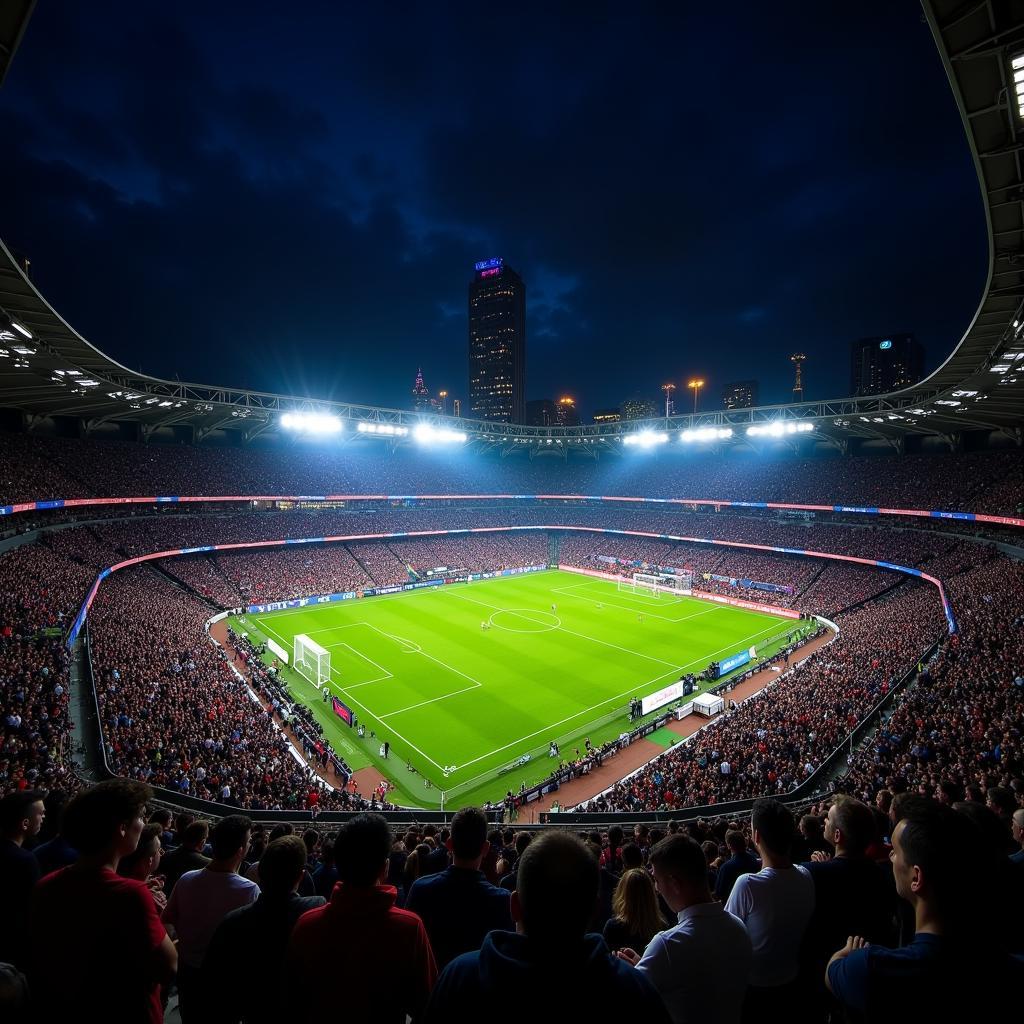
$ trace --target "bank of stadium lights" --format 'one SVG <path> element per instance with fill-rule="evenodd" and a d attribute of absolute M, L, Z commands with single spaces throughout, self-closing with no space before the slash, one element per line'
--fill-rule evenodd
<path fill-rule="evenodd" d="M 814 425 L 810 423 L 800 423 L 776 421 L 768 424 L 754 425 L 747 428 L 747 436 L 766 436 L 775 438 L 814 431 Z"/>
<path fill-rule="evenodd" d="M 680 434 L 680 441 L 685 443 L 696 442 L 706 442 L 727 439 L 733 435 L 733 430 L 728 428 L 701 427 L 703 428 L 690 428 L 682 430 Z"/>
<path fill-rule="evenodd" d="M 1011 58 L 1011 68 L 1016 99 L 1016 109 L 1018 117 L 1024 119 L 1024 52 Z"/>
<path fill-rule="evenodd" d="M 318 413 L 285 413 L 280 420 L 280 424 L 283 428 L 301 433 L 316 435 L 329 435 L 339 433 L 344 429 L 340 418 L 334 415 Z"/>
<path fill-rule="evenodd" d="M 668 441 L 669 437 L 668 433 L 663 431 L 644 430 L 634 432 L 627 434 L 623 437 L 623 443 L 627 445 L 632 445 L 644 448 L 651 448 Z"/>
<path fill-rule="evenodd" d="M 468 436 L 465 432 L 436 427 L 426 423 L 420 423 L 412 431 L 414 439 L 421 444 L 450 443 L 463 443 L 468 440 Z"/>
<path fill-rule="evenodd" d="M 409 428 L 386 423 L 381 423 L 365 421 L 360 421 L 357 427 L 358 432 L 370 434 L 390 436 L 405 436 L 409 434 Z"/>

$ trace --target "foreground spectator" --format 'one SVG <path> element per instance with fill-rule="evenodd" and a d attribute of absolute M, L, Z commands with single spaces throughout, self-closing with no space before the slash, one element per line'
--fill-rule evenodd
<path fill-rule="evenodd" d="M 796 993 L 801 942 L 814 908 L 814 883 L 806 870 L 792 863 L 790 853 L 796 838 L 793 817 L 789 809 L 776 800 L 763 798 L 754 802 L 751 819 L 754 843 L 764 864 L 760 871 L 743 875 L 737 880 L 725 908 L 745 924 L 753 946 L 753 959 L 743 1013 L 744 1021 L 761 1021 L 766 1018 L 783 1019 Z"/>
<path fill-rule="evenodd" d="M 513 993 L 529 992 L 538 999 L 546 1020 L 631 1019 L 650 1024 L 663 1024 L 669 1020 L 664 1005 L 649 981 L 627 964 L 611 956 L 601 936 L 584 934 L 598 894 L 598 861 L 575 835 L 554 831 L 532 841 L 521 858 L 511 909 L 517 932 L 491 931 L 479 952 L 468 952 L 452 961 L 438 980 L 424 1019 L 439 1024 L 480 1021 L 482 1012 L 487 1006 L 504 1005 Z"/>
<path fill-rule="evenodd" d="M 814 912 L 804 938 L 803 951 L 804 968 L 817 1005 L 826 995 L 821 985 L 824 969 L 832 953 L 844 943 L 850 934 L 862 935 L 872 943 L 887 944 L 895 939 L 894 898 L 891 879 L 887 879 L 879 865 L 867 857 L 866 852 L 874 836 L 875 826 L 872 812 L 864 803 L 847 796 L 837 796 L 828 811 L 823 834 L 825 839 L 835 850 L 834 858 L 816 852 L 812 861 L 804 865 L 814 881 L 815 897 Z"/>
<path fill-rule="evenodd" d="M 963 814 L 936 804 L 911 803 L 893 833 L 893 866 L 898 894 L 914 907 L 916 932 L 912 943 L 898 950 L 868 944 L 862 936 L 851 936 L 843 948 L 834 954 L 827 968 L 826 984 L 844 1007 L 873 1022 L 905 1022 L 909 1020 L 992 1020 L 1004 1018 L 1010 1001 L 1024 985 L 1024 961 L 1011 957 L 994 943 L 989 918 L 991 907 L 965 879 L 964 872 L 979 844 L 976 828 Z"/>
<path fill-rule="evenodd" d="M 706 856 L 699 845 L 686 835 L 672 835 L 660 841 L 651 851 L 650 860 L 657 887 L 669 908 L 677 915 L 677 925 L 656 935 L 641 958 L 634 949 L 624 949 L 619 957 L 633 964 L 655 985 L 675 1024 L 739 1024 L 752 957 L 751 941 L 743 924 L 712 897 L 708 884 Z"/>
<path fill-rule="evenodd" d="M 162 862 L 166 895 L 170 896 L 179 878 L 187 872 L 201 869 L 210 863 L 210 858 L 202 853 L 209 835 L 209 825 L 203 821 L 191 821 L 179 835 L 180 845 L 163 857 Z"/>
<path fill-rule="evenodd" d="M 487 881 L 479 866 L 491 848 L 487 838 L 487 818 L 482 810 L 470 807 L 459 810 L 453 817 L 448 845 L 453 857 L 453 864 L 438 873 L 422 876 L 413 884 L 407 897 L 405 907 L 423 920 L 439 971 L 459 954 L 479 949 L 487 933 L 495 929 L 511 930 L 510 893 Z"/>
<path fill-rule="evenodd" d="M 162 857 L 161 837 L 163 830 L 160 823 L 150 822 L 144 828 L 136 850 L 122 859 L 117 872 L 124 877 L 133 878 L 146 884 L 153 896 L 156 905 L 161 912 L 167 905 L 167 898 L 164 892 L 164 878 L 156 874 Z"/>
<path fill-rule="evenodd" d="M 36 790 L 25 790 L 8 794 L 0 802 L 0 909 L 0 962 L 12 963 L 21 968 L 26 966 L 25 943 L 28 927 L 28 914 L 32 889 L 41 876 L 38 863 L 32 853 L 23 848 L 24 840 L 38 835 L 45 817 L 44 794 Z"/>
<path fill-rule="evenodd" d="M 207 948 L 218 926 L 230 911 L 255 902 L 260 892 L 259 886 L 237 873 L 247 850 L 252 823 L 250 819 L 241 815 L 230 815 L 217 823 L 211 834 L 213 858 L 206 867 L 183 874 L 175 886 L 163 915 L 164 924 L 172 926 L 176 934 L 180 959 L 178 975 L 179 1010 L 184 1023 L 206 1019 L 203 963 Z"/>
<path fill-rule="evenodd" d="M 1013 839 L 1018 849 L 1010 857 L 1011 861 L 1018 864 L 1024 865 L 1024 808 L 1014 811 L 1011 829 Z"/>
<path fill-rule="evenodd" d="M 296 923 L 303 914 L 326 904 L 322 896 L 301 897 L 296 893 L 307 865 L 307 846 L 299 836 L 287 835 L 270 842 L 260 862 L 260 894 L 255 903 L 231 911 L 218 926 L 208 947 L 203 964 L 204 983 L 209 1005 L 209 1016 L 220 1024 L 280 1021 L 287 1012 L 287 991 L 280 985 L 239 985 L 238 980 L 246 975 L 254 963 L 278 965 L 284 962 L 289 938 Z"/>
<path fill-rule="evenodd" d="M 736 881 L 741 875 L 756 872 L 762 867 L 755 855 L 749 851 L 744 833 L 735 829 L 726 833 L 726 844 L 730 851 L 730 857 L 719 867 L 716 878 L 714 895 L 716 899 L 724 903 L 729 897 Z"/>
<path fill-rule="evenodd" d="M 392 842 L 388 824 L 379 814 L 358 814 L 339 829 L 335 839 L 334 855 L 339 881 L 328 904 L 304 914 L 292 932 L 287 955 L 288 986 L 301 996 L 304 1014 L 311 1019 L 332 1019 L 342 1013 L 345 1021 L 379 1024 L 404 1024 L 407 1016 L 419 1019 L 436 976 L 436 966 L 427 933 L 419 916 L 395 907 L 396 889 L 382 883 L 387 876 Z"/>
<path fill-rule="evenodd" d="M 653 937 L 667 926 L 659 910 L 656 891 L 650 875 L 643 868 L 635 868 L 624 872 L 617 885 L 612 900 L 612 916 L 604 925 L 603 936 L 610 950 L 614 952 L 628 947 L 642 954 Z"/>
<path fill-rule="evenodd" d="M 143 882 L 117 876 L 120 859 L 136 850 L 146 819 L 146 805 L 153 795 L 149 786 L 135 781 L 117 779 L 100 784 L 76 796 L 64 813 L 64 835 L 80 855 L 76 863 L 44 878 L 34 891 L 31 915 L 31 983 L 35 1021 L 101 1020 L 105 1022 L 163 1022 L 161 986 L 171 981 L 177 962 L 177 953 L 160 920 L 150 891 Z"/>

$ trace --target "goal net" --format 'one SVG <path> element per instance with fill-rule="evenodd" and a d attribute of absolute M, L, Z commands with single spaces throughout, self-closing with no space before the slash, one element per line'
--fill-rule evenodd
<path fill-rule="evenodd" d="M 631 580 L 619 580 L 617 587 L 618 591 L 644 595 L 656 599 L 668 594 L 688 595 L 692 593 L 692 573 L 667 574 L 634 573 Z"/>
<path fill-rule="evenodd" d="M 659 586 L 661 577 L 655 574 L 633 573 L 631 581 L 619 580 L 617 588 L 619 592 L 628 592 L 634 594 L 642 594 L 657 599 L 662 595 Z"/>
<path fill-rule="evenodd" d="M 319 688 L 330 680 L 330 655 L 328 651 L 304 634 L 294 636 L 293 667 L 301 674 Z"/>

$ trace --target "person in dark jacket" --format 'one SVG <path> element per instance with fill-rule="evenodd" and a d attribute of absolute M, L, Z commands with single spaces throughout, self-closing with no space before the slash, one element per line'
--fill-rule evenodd
<path fill-rule="evenodd" d="M 260 862 L 260 894 L 255 903 L 230 911 L 218 926 L 208 947 L 202 964 L 209 1000 L 209 1019 L 223 1022 L 250 1024 L 281 1020 L 287 1012 L 283 986 L 239 985 L 239 979 L 245 977 L 254 963 L 283 964 L 292 929 L 303 914 L 327 903 L 323 896 L 299 897 L 297 890 L 306 868 L 307 846 L 299 835 L 287 835 L 270 842 Z"/>
<path fill-rule="evenodd" d="M 870 809 L 867 805 L 849 796 L 841 795 L 835 798 L 826 818 L 824 837 L 834 847 L 835 855 L 831 858 L 819 853 L 803 865 L 812 876 L 815 886 L 815 909 L 803 939 L 802 962 L 807 990 L 820 1004 L 826 997 L 823 981 L 825 967 L 834 951 L 844 945 L 849 935 L 861 935 L 874 945 L 890 946 L 896 939 L 895 901 L 891 883 L 880 866 L 865 855 L 873 838 L 875 825 Z"/>
<path fill-rule="evenodd" d="M 749 850 L 744 834 L 736 829 L 726 833 L 726 843 L 732 855 L 718 868 L 714 888 L 715 898 L 722 903 L 726 902 L 737 879 L 744 874 L 755 873 L 761 870 L 761 864 L 757 856 Z"/>
<path fill-rule="evenodd" d="M 580 839 L 566 832 L 552 832 L 534 839 L 521 857 L 511 909 L 517 932 L 492 931 L 479 951 L 462 954 L 450 963 L 438 979 L 422 1020 L 427 1024 L 479 1024 L 482 1007 L 508 1002 L 510 994 L 528 991 L 543 1009 L 544 1020 L 568 1020 L 605 1018 L 638 1020 L 648 1024 L 668 1024 L 670 1018 L 657 992 L 639 972 L 612 956 L 600 935 L 584 934 L 598 893 L 598 863 Z"/>
<path fill-rule="evenodd" d="M 453 865 L 435 874 L 422 876 L 412 884 L 404 908 L 419 915 L 426 927 L 439 971 L 461 953 L 478 950 L 488 932 L 495 929 L 511 929 L 510 892 L 488 882 L 479 866 L 491 847 L 487 839 L 487 820 L 483 811 L 472 806 L 458 811 L 453 818 L 448 846 L 453 856 Z"/>

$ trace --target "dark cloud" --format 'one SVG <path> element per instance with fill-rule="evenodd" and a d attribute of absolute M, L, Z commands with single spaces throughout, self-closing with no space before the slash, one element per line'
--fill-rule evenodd
<path fill-rule="evenodd" d="M 39 287 L 69 321 L 118 360 L 157 374 L 389 405 L 405 403 L 419 364 L 430 387 L 461 396 L 466 388 L 466 290 L 475 258 L 502 254 L 529 285 L 529 397 L 573 389 L 589 410 L 698 371 L 709 381 L 708 396 L 735 377 L 759 377 L 764 401 L 785 400 L 791 382 L 790 351 L 805 350 L 807 394 L 822 397 L 845 393 L 850 339 L 889 330 L 915 330 L 937 365 L 968 323 L 984 280 L 986 244 L 976 179 L 938 54 L 914 4 L 868 3 L 849 9 L 779 5 L 710 11 L 649 4 L 630 9 L 526 6 L 501 12 L 466 4 L 368 10 L 315 3 L 285 17 L 272 5 L 223 3 L 199 17 L 163 7 L 158 15 L 125 3 L 38 7 L 0 97 L 0 131 L 17 142 L 0 166 L 5 241 L 31 255 Z"/>

